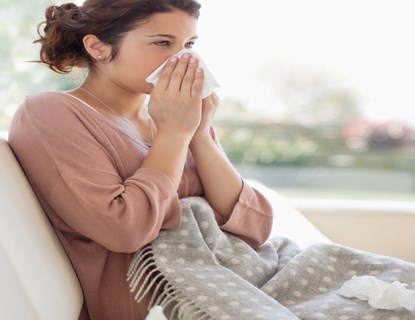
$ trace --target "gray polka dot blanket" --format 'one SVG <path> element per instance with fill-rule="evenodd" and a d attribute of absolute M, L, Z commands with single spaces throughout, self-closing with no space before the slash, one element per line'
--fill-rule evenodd
<path fill-rule="evenodd" d="M 397 281 L 408 284 L 408 289 L 415 289 L 415 264 L 392 258 L 333 244 L 316 244 L 301 250 L 292 240 L 277 237 L 269 240 L 256 250 L 234 235 L 222 231 L 216 223 L 212 209 L 202 198 L 193 197 L 181 200 L 182 210 L 182 222 L 180 228 L 173 230 L 162 230 L 156 240 L 136 253 L 127 275 L 131 291 L 137 301 L 141 301 L 145 298 L 149 299 L 149 309 L 155 305 L 161 305 L 170 319 L 259 319 L 374 320 L 394 320 L 415 319 L 415 312 L 404 309 L 385 310 L 372 308 L 367 302 L 354 298 L 345 298 L 337 293 L 342 284 L 354 276 L 372 275 L 381 280 L 390 282 Z"/>

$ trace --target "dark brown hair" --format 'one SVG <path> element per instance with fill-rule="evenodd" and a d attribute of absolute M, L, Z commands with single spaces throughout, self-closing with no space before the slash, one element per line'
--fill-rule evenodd
<path fill-rule="evenodd" d="M 112 46 L 111 60 L 115 58 L 119 49 L 119 45 L 123 35 L 147 20 L 152 14 L 172 11 L 176 9 L 184 11 L 197 19 L 199 16 L 200 4 L 193 0 L 86 0 L 80 8 L 71 2 L 60 6 L 51 6 L 46 9 L 45 14 L 46 20 L 39 24 L 38 29 L 39 38 L 33 43 L 41 43 L 39 62 L 45 64 L 54 71 L 60 73 L 68 73 L 75 67 L 83 68 L 93 65 L 94 60 L 86 51 L 83 44 L 83 37 L 88 34 L 94 34 L 103 42 Z M 43 35 L 40 29 L 44 24 Z"/>

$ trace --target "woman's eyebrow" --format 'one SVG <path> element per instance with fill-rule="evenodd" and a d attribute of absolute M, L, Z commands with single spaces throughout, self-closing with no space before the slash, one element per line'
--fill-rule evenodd
<path fill-rule="evenodd" d="M 153 34 L 155 35 L 150 35 L 147 37 L 166 37 L 172 39 L 177 39 L 177 37 L 173 35 L 169 34 Z M 198 38 L 198 36 L 195 36 L 191 38 L 188 40 L 193 40 Z"/>

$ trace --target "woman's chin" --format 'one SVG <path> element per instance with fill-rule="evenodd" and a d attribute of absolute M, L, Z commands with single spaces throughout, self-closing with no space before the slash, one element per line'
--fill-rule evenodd
<path fill-rule="evenodd" d="M 149 94 L 147 95 L 151 94 L 152 91 L 154 87 L 153 85 L 148 83 L 143 89 L 143 93 L 145 94 Z"/>
<path fill-rule="evenodd" d="M 134 91 L 135 92 L 139 94 L 145 94 L 150 95 L 154 87 L 152 84 L 146 83 L 146 84 L 135 88 Z"/>

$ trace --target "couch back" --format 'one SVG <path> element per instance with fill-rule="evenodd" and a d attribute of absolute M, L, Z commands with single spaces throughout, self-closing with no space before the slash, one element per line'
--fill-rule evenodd
<path fill-rule="evenodd" d="M 56 235 L 42 209 L 6 140 L 0 137 L 0 298 L 0 319 L 15 320 L 50 320 L 73 320 L 78 319 L 83 303 L 83 295 L 76 275 Z"/>

